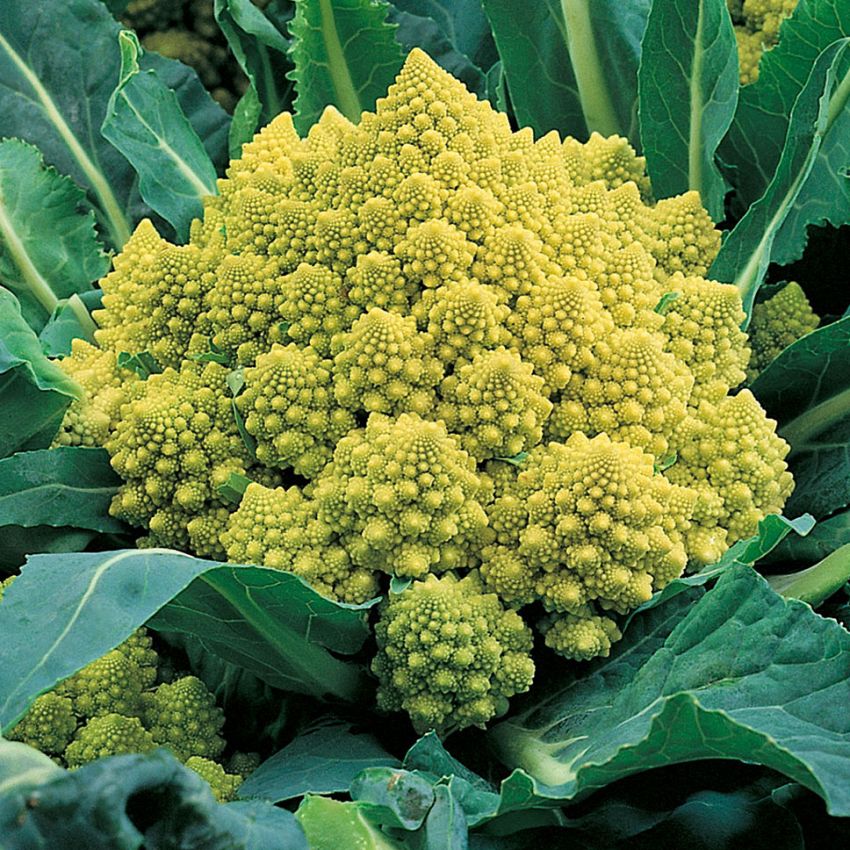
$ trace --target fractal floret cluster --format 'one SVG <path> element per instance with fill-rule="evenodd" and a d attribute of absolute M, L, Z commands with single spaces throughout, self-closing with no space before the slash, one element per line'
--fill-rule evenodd
<path fill-rule="evenodd" d="M 759 64 L 763 53 L 776 45 L 779 39 L 779 33 L 782 22 L 794 12 L 799 0 L 727 0 L 727 5 L 732 16 L 738 48 L 740 79 L 742 86 L 758 80 Z"/>
<path fill-rule="evenodd" d="M 255 767 L 254 754 L 233 754 L 226 768 L 219 760 L 227 744 L 221 735 L 225 719 L 212 694 L 198 678 L 187 674 L 166 682 L 167 673 L 147 631 L 141 627 L 122 644 L 36 699 L 26 713 L 8 733 L 9 739 L 25 743 L 40 750 L 61 766 L 74 769 L 106 756 L 147 752 L 159 747 L 168 748 L 174 756 L 208 781 L 215 797 L 221 801 L 232 799 L 243 778 Z M 0 584 L 0 599 L 11 582 Z"/>
<path fill-rule="evenodd" d="M 96 357 L 109 404 L 97 392 L 71 410 L 60 439 L 102 443 L 124 481 L 112 513 L 145 530 L 142 544 L 184 548 L 203 556 L 294 571 L 323 594 L 352 604 L 384 594 L 375 665 L 383 707 L 407 709 L 420 729 L 481 725 L 532 683 L 532 635 L 569 660 L 605 655 L 619 636 L 618 620 L 688 568 L 711 563 L 784 503 L 794 485 L 783 461 L 789 449 L 750 393 L 736 390 L 746 378 L 750 355 L 737 288 L 705 278 L 721 240 L 695 192 L 654 202 L 642 160 L 623 138 L 592 135 L 588 143 L 513 129 L 507 120 L 418 50 L 413 50 L 388 94 L 354 124 L 329 107 L 303 140 L 283 113 L 245 145 L 181 247 L 166 243 L 148 221 L 141 224 L 105 279 L 96 340 L 102 354 L 80 347 L 65 363 L 70 372 Z M 115 379 L 121 353 L 152 359 L 159 373 L 126 381 Z M 251 481 L 238 505 L 224 494 L 234 476 Z"/>

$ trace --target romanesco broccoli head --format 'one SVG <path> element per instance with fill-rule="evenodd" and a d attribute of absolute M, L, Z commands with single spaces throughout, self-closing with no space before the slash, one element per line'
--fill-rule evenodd
<path fill-rule="evenodd" d="M 534 665 L 530 656 L 532 633 L 516 612 L 505 609 L 495 594 L 485 592 L 473 573 L 458 582 L 452 574 L 439 578 L 430 575 L 425 581 L 415 582 L 400 594 L 391 596 L 376 627 L 379 652 L 371 665 L 379 680 L 378 705 L 385 710 L 407 710 L 416 730 L 462 728 L 473 725 L 482 726 L 492 717 L 505 713 L 508 698 L 529 688 L 534 674 Z"/>
<path fill-rule="evenodd" d="M 326 596 L 356 603 L 381 593 L 390 574 L 423 580 L 420 587 L 457 588 L 472 571 L 498 605 L 520 610 L 541 603 L 547 616 L 534 622 L 551 648 L 575 660 L 606 653 L 618 635 L 618 619 L 686 568 L 714 560 L 769 512 L 780 509 L 790 490 L 784 444 L 753 399 L 740 391 L 749 353 L 738 292 L 705 277 L 719 249 L 720 235 L 694 191 L 655 203 L 642 160 L 623 138 L 594 136 L 586 143 L 511 129 L 510 122 L 415 49 L 385 96 L 355 124 L 330 107 L 303 139 L 283 113 L 244 145 L 182 247 L 171 246 L 143 223 L 107 275 L 97 340 L 103 352 L 149 352 L 160 366 L 120 408 L 105 444 L 124 483 L 113 507 L 115 514 L 149 532 L 142 544 L 186 547 L 199 554 L 293 571 Z M 462 720 L 441 695 L 430 705 L 423 690 L 411 704 L 419 726 L 480 722 L 491 706 Z M 219 489 L 232 472 L 252 479 L 239 507 L 226 504 Z M 401 626 L 383 640 L 383 658 L 406 657 Z M 386 684 L 384 704 L 403 705 Z"/>
<path fill-rule="evenodd" d="M 157 745 L 138 717 L 113 713 L 109 713 L 92 718 L 78 730 L 73 740 L 66 748 L 64 754 L 65 761 L 70 768 L 79 767 L 97 759 L 115 755 L 147 752 L 154 749 Z"/>
<path fill-rule="evenodd" d="M 438 572 L 466 565 L 487 523 L 485 512 L 476 497 L 482 483 L 475 471 L 475 461 L 461 448 L 459 439 L 449 434 L 443 421 L 428 421 L 415 414 L 401 414 L 396 420 L 374 413 L 363 430 L 353 431 L 338 443 L 333 462 L 316 482 L 315 497 L 319 505 L 319 515 L 330 527 L 347 533 L 349 550 L 355 563 L 401 576 L 421 577 L 430 571 Z"/>
<path fill-rule="evenodd" d="M 185 762 L 186 766 L 194 771 L 208 783 L 216 800 L 221 803 L 229 802 L 235 799 L 237 790 L 244 780 L 242 775 L 227 773 L 222 765 L 210 759 L 197 756 L 191 756 Z"/>
<path fill-rule="evenodd" d="M 60 685 L 57 689 L 58 693 L 71 699 L 76 714 L 91 718 L 107 714 L 138 715 L 141 711 L 141 701 L 146 679 L 150 678 L 126 653 L 116 649 L 90 664 Z"/>
<path fill-rule="evenodd" d="M 185 676 L 171 683 L 161 683 L 145 702 L 144 722 L 155 742 L 172 750 L 179 760 L 184 761 L 191 756 L 198 756 L 209 759 L 216 759 L 224 749 L 225 743 L 220 734 L 224 721 L 223 711 L 216 706 L 214 696 L 196 676 Z"/>
<path fill-rule="evenodd" d="M 51 756 L 61 756 L 73 738 L 78 725 L 78 720 L 74 710 L 73 703 L 70 698 L 51 691 L 40 696 L 36 699 L 25 715 L 9 733 L 9 739 L 23 742 Z"/>
<path fill-rule="evenodd" d="M 754 305 L 751 323 L 748 331 L 752 353 L 747 379 L 751 382 L 764 369 L 787 347 L 798 339 L 816 329 L 820 322 L 820 318 L 813 310 L 802 288 L 795 282 L 789 282 L 772 296 Z"/>

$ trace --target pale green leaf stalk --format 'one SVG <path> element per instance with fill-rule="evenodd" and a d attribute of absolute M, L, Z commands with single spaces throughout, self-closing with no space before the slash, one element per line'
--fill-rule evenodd
<path fill-rule="evenodd" d="M 836 550 L 816 564 L 806 569 L 794 573 L 778 575 L 768 577 L 768 582 L 775 591 L 786 598 L 794 598 L 806 602 L 816 608 L 850 580 L 850 542 Z"/>
<path fill-rule="evenodd" d="M 296 82 L 298 95 L 295 105 L 295 127 L 302 135 L 316 122 L 325 108 L 331 104 L 352 122 L 357 122 L 363 111 L 373 109 L 377 98 L 383 96 L 402 65 L 403 57 L 401 49 L 395 38 L 395 26 L 386 21 L 390 6 L 383 0 L 297 0 L 295 17 L 291 25 L 293 40 L 290 55 L 295 67 L 289 77 Z"/>
<path fill-rule="evenodd" d="M 579 98 L 589 133 L 595 131 L 604 136 L 623 134 L 609 91 L 608 83 L 599 53 L 597 41 L 592 24 L 591 0 L 561 0 L 561 7 L 564 20 L 567 46 L 575 75 Z"/>
<path fill-rule="evenodd" d="M 642 45 L 643 60 L 639 70 L 639 102 L 642 142 L 654 194 L 661 199 L 692 190 L 698 191 L 707 210 L 715 221 L 724 220 L 724 197 L 728 188 L 715 161 L 715 154 L 733 119 L 738 99 L 738 68 L 736 39 L 724 0 L 676 0 L 652 6 Z"/>

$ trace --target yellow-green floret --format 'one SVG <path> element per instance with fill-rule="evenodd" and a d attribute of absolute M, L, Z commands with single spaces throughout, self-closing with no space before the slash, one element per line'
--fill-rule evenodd
<path fill-rule="evenodd" d="M 532 633 L 516 612 L 505 609 L 495 594 L 484 592 L 474 573 L 459 581 L 452 575 L 415 582 L 400 594 L 391 596 L 376 627 L 379 652 L 371 666 L 379 678 L 378 705 L 385 710 L 407 710 L 417 731 L 482 726 L 490 719 L 507 711 L 507 699 L 530 688 L 535 668 L 531 657 Z"/>
<path fill-rule="evenodd" d="M 169 747 L 178 759 L 184 761 L 193 755 L 215 760 L 222 752 L 226 743 L 220 735 L 224 722 L 223 711 L 216 706 L 214 696 L 196 676 L 185 676 L 172 683 L 162 683 L 146 701 L 144 714 L 145 724 L 153 738 L 158 744 Z"/>
<path fill-rule="evenodd" d="M 256 366 L 245 371 L 245 387 L 236 403 L 249 434 L 256 438 L 256 456 L 264 465 L 281 468 L 292 467 L 297 474 L 310 478 L 316 476 L 330 459 L 336 442 L 356 425 L 352 412 L 341 408 L 336 401 L 332 381 L 332 362 L 322 359 L 311 347 L 301 348 L 293 343 L 286 346 L 274 345 L 268 353 L 257 357 Z"/>
<path fill-rule="evenodd" d="M 523 464 L 515 486 L 494 502 L 489 511 L 497 542 L 484 550 L 481 570 L 486 586 L 518 606 L 540 598 L 548 610 L 571 615 L 548 641 L 567 657 L 591 658 L 583 643 L 589 630 L 615 634 L 614 622 L 600 623 L 599 611 L 625 612 L 644 602 L 682 572 L 687 560 L 683 539 L 697 495 L 655 473 L 652 455 L 602 434 L 590 439 L 578 432 L 564 444 L 554 443 L 535 449 Z M 581 640 L 572 648 L 566 640 L 570 634 Z M 578 629 L 576 618 L 589 620 L 588 625 Z"/>
<path fill-rule="evenodd" d="M 114 713 L 131 716 L 141 713 L 141 702 L 145 676 L 138 665 L 123 652 L 117 649 L 108 653 L 62 683 L 58 688 L 58 692 L 72 700 L 75 713 L 81 716 L 93 717 Z"/>
<path fill-rule="evenodd" d="M 297 486 L 271 489 L 252 482 L 247 488 L 238 508 L 230 517 L 228 526 L 221 538 L 229 561 L 236 563 L 256 564 L 293 572 L 303 578 L 324 595 L 349 603 L 361 603 L 380 594 L 378 583 L 372 571 L 353 565 L 346 551 L 340 544 L 332 526 L 318 518 L 318 503 L 305 497 Z"/>
<path fill-rule="evenodd" d="M 763 52 L 775 46 L 779 38 L 779 30 L 783 21 L 793 13 L 799 0 L 726 0 L 733 19 L 739 54 L 740 79 L 742 86 L 754 82 L 758 78 L 759 64 Z"/>
<path fill-rule="evenodd" d="M 236 792 L 243 781 L 243 776 L 226 772 L 223 766 L 213 760 L 197 756 L 192 756 L 186 760 L 186 766 L 194 771 L 208 783 L 216 800 L 221 803 L 232 801 L 236 797 Z"/>
<path fill-rule="evenodd" d="M 147 752 L 155 748 L 157 744 L 138 717 L 109 713 L 92 718 L 78 730 L 73 740 L 67 747 L 64 754 L 65 761 L 70 768 L 78 767 L 100 758 L 116 755 Z"/>
<path fill-rule="evenodd" d="M 396 419 L 373 413 L 364 430 L 353 431 L 338 443 L 333 462 L 316 482 L 315 497 L 319 505 L 319 517 L 347 538 L 347 547 L 356 564 L 401 576 L 422 577 L 431 571 L 438 572 L 466 566 L 477 547 L 488 520 L 477 497 L 482 485 L 471 456 L 461 448 L 459 439 L 448 434 L 443 421 L 431 422 L 415 414 L 402 414 Z"/>
<path fill-rule="evenodd" d="M 764 412 L 737 389 L 744 379 L 750 353 L 737 289 L 705 278 L 720 248 L 720 235 L 694 191 L 655 203 L 642 159 L 624 138 L 593 135 L 588 142 L 512 129 L 508 118 L 477 98 L 420 50 L 413 50 L 386 95 L 354 123 L 329 107 L 302 139 L 284 112 L 245 144 L 191 229 L 188 246 L 172 247 L 143 223 L 107 275 L 97 341 L 104 352 L 150 352 L 163 371 L 146 379 L 120 409 L 105 445 L 125 483 L 112 506 L 116 515 L 145 530 L 142 545 L 160 544 L 294 572 L 327 597 L 357 603 L 387 593 L 390 576 L 425 579 L 433 573 L 460 587 L 473 570 L 491 595 L 534 624 L 551 648 L 575 660 L 607 654 L 627 613 L 687 568 L 716 560 L 769 512 L 780 510 L 793 485 L 783 462 L 787 447 Z M 252 480 L 238 506 L 223 501 L 233 491 L 231 472 Z M 444 724 L 418 708 L 417 725 Z"/>
<path fill-rule="evenodd" d="M 746 378 L 751 382 L 789 345 L 818 327 L 820 320 L 812 308 L 802 288 L 795 282 L 790 282 L 774 295 L 754 306 L 749 331 L 752 356 Z"/>
<path fill-rule="evenodd" d="M 71 699 L 54 692 L 49 692 L 37 698 L 25 715 L 9 733 L 9 739 L 23 742 L 51 756 L 61 756 L 71 741 L 77 728 L 78 722 Z"/>
<path fill-rule="evenodd" d="M 78 337 L 72 341 L 71 354 L 58 362 L 61 368 L 83 388 L 83 397 L 73 401 L 67 410 L 60 428 L 53 441 L 53 446 L 79 446 L 98 447 L 103 446 L 119 420 L 121 407 L 141 388 L 141 382 L 131 370 L 118 368 L 116 353 L 110 350 L 102 350 Z"/>
<path fill-rule="evenodd" d="M 694 533 L 698 538 L 714 531 L 712 540 L 725 531 L 732 542 L 754 535 L 760 520 L 769 513 L 779 512 L 793 489 L 793 480 L 785 461 L 790 446 L 776 433 L 776 421 L 768 418 L 759 403 L 749 390 L 744 389 L 735 396 L 728 396 L 717 404 L 704 402 L 682 430 L 677 460 L 667 472 L 670 480 L 696 490 L 700 497 L 694 513 L 695 525 Z M 689 549 L 692 558 L 698 562 L 710 563 L 720 557 L 725 545 L 704 553 L 692 544 Z"/>

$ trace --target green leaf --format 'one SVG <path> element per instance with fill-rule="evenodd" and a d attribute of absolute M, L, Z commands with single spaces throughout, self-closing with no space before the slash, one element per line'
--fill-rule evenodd
<path fill-rule="evenodd" d="M 468 826 L 463 808 L 453 793 L 451 785 L 437 785 L 434 789 L 434 803 L 424 823 L 422 839 L 420 843 L 421 850 L 466 850 L 468 843 Z"/>
<path fill-rule="evenodd" d="M 229 151 L 231 160 L 240 159 L 243 145 L 251 140 L 257 131 L 260 121 L 262 110 L 262 106 L 253 83 L 250 83 L 246 91 L 238 101 L 233 114 L 228 140 Z"/>
<path fill-rule="evenodd" d="M 518 27 L 516 3 L 511 0 L 481 0 L 491 25 L 505 73 L 516 118 L 521 126 L 531 126 L 540 135 L 555 129 L 561 134 L 585 138 L 594 130 L 606 135 L 619 134 L 638 144 L 637 109 L 637 71 L 640 58 L 640 44 L 650 7 L 650 0 L 634 0 L 628 4 L 613 0 L 550 0 L 526 5 L 522 10 L 522 22 Z"/>
<path fill-rule="evenodd" d="M 805 603 L 782 599 L 749 567 L 735 567 L 723 575 L 711 592 L 695 588 L 641 614 L 609 657 L 564 675 L 549 694 L 516 717 L 495 727 L 489 734 L 503 761 L 515 771 L 502 785 L 503 806 L 571 800 L 626 776 L 666 764 L 709 758 L 727 758 L 763 765 L 783 774 L 823 797 L 831 815 L 850 815 L 850 732 L 845 721 L 845 705 L 850 696 L 850 635 L 834 621 L 819 617 Z"/>
<path fill-rule="evenodd" d="M 640 135 L 654 194 L 657 198 L 667 198 L 693 189 L 700 193 L 703 204 L 715 222 L 724 220 L 724 200 L 728 187 L 715 161 L 715 154 L 734 116 L 738 95 L 737 42 L 724 0 L 674 0 L 653 4 L 642 43 L 642 59 L 638 76 Z"/>
<path fill-rule="evenodd" d="M 99 0 L 44 0 L 36 4 L 23 0 L 4 0 L 0 25 L 0 137 L 18 137 L 38 146 L 48 162 L 88 191 L 112 245 L 119 249 L 128 237 L 134 223 L 151 211 L 141 203 L 137 191 L 137 176 L 131 165 L 100 133 L 108 100 L 119 77 L 120 60 L 117 37 L 120 27 Z M 143 58 L 142 66 L 155 68 L 165 84 L 177 94 L 178 100 L 216 163 L 225 159 L 228 116 L 204 90 L 194 71 L 178 62 L 151 54 Z"/>
<path fill-rule="evenodd" d="M 338 850 L 351 847 L 360 850 L 405 850 L 404 845 L 396 841 L 369 822 L 364 816 L 360 806 L 356 803 L 346 803 L 319 796 L 308 795 L 297 809 L 296 816 L 306 836 L 310 850 Z"/>
<path fill-rule="evenodd" d="M 217 804 L 208 785 L 196 773 L 178 763 L 168 751 L 160 749 L 146 755 L 123 755 L 98 760 L 75 771 L 48 770 L 43 763 L 35 765 L 20 753 L 21 745 L 0 740 L 0 762 L 19 759 L 23 772 L 13 776 L 11 784 L 0 781 L 0 830 L 6 848 L 85 847 L 89 850 L 137 850 L 141 847 L 181 848 L 202 847 L 206 850 L 307 850 L 307 843 L 292 813 L 262 802 Z M 144 806 L 144 817 L 137 816 L 141 800 Z"/>
<path fill-rule="evenodd" d="M 0 633 L 6 637 L 0 646 L 0 730 L 12 726 L 36 697 L 121 643 L 137 628 L 150 620 L 154 628 L 192 635 L 223 660 L 238 663 L 273 686 L 283 686 L 286 690 L 355 698 L 362 693 L 365 682 L 359 667 L 337 659 L 332 653 L 355 653 L 368 636 L 367 606 L 346 606 L 322 597 L 292 574 L 261 567 L 240 567 L 202 560 L 171 550 L 149 549 L 61 555 L 32 556 L 0 604 Z"/>
<path fill-rule="evenodd" d="M 293 38 L 290 54 L 295 69 L 288 76 L 295 82 L 298 94 L 295 104 L 295 127 L 303 135 L 319 118 L 326 106 L 333 105 L 350 121 L 357 123 L 363 111 L 373 110 L 377 99 L 383 97 L 400 69 L 403 61 L 402 52 L 394 37 L 394 27 L 387 23 L 388 4 L 382 0 L 296 0 L 296 13 L 290 28 Z"/>
<path fill-rule="evenodd" d="M 767 581 L 776 592 L 788 598 L 800 599 L 813 607 L 817 607 L 836 592 L 850 580 L 850 544 L 846 544 L 831 553 L 818 563 L 804 570 L 781 575 L 770 575 Z"/>
<path fill-rule="evenodd" d="M 91 312 L 102 307 L 103 290 L 93 289 L 78 295 L 74 295 L 59 305 L 39 334 L 39 340 L 45 354 L 51 358 L 63 357 L 70 354 L 73 339 L 81 338 L 93 343 L 96 326 L 91 316 Z"/>
<path fill-rule="evenodd" d="M 366 767 L 353 781 L 349 790 L 352 798 L 360 804 L 361 810 L 368 819 L 382 825 L 411 831 L 416 830 L 422 825 L 435 800 L 435 791 L 430 780 L 411 771 L 390 767 Z"/>
<path fill-rule="evenodd" d="M 117 357 L 116 361 L 119 368 L 133 371 L 144 381 L 153 374 L 161 373 L 161 368 L 151 353 L 147 351 L 143 351 L 135 354 L 127 352 L 120 352 Z"/>
<path fill-rule="evenodd" d="M 243 475 L 236 473 L 230 473 L 225 483 L 217 487 L 218 494 L 223 500 L 232 504 L 239 504 L 249 484 L 252 483 L 251 479 Z"/>
<path fill-rule="evenodd" d="M 245 799 L 254 797 L 279 802 L 300 797 L 308 793 L 326 794 L 347 792 L 354 778 L 364 769 L 378 766 L 397 767 L 400 763 L 382 748 L 371 734 L 353 734 L 348 725 L 333 724 L 300 734 L 294 741 L 267 760 L 248 777 L 238 791 L 239 798 Z"/>
<path fill-rule="evenodd" d="M 212 568 L 154 616 L 149 625 L 154 629 L 192 635 L 198 638 L 204 648 L 225 660 L 242 666 L 270 685 L 286 691 L 320 696 L 330 695 L 346 700 L 358 700 L 369 692 L 364 671 L 357 665 L 339 659 L 331 653 L 350 654 L 357 652 L 368 637 L 367 612 L 374 602 L 359 606 L 338 603 L 320 595 L 294 574 L 269 568 L 225 565 L 206 562 Z"/>
<path fill-rule="evenodd" d="M 25 794 L 42 783 L 62 774 L 62 770 L 47 756 L 26 744 L 0 739 L 0 807 L 3 807 L 3 801 L 13 794 Z"/>
<path fill-rule="evenodd" d="M 812 171 L 831 123 L 834 110 L 843 106 L 847 96 L 846 86 L 837 84 L 839 71 L 846 65 L 849 38 L 832 44 L 820 54 L 803 89 L 793 107 L 782 155 L 773 178 L 761 198 L 751 206 L 746 214 L 726 238 L 718 255 L 709 271 L 709 277 L 724 282 L 734 282 L 741 292 L 745 310 L 749 316 L 756 295 L 771 261 L 777 236 Z"/>
<path fill-rule="evenodd" d="M 76 528 L 102 532 L 120 533 L 126 529 L 123 523 L 109 516 L 109 504 L 122 483 L 110 465 L 109 456 L 104 449 L 80 447 L 60 447 L 19 453 L 0 461 L 0 534 L 6 534 L 9 526 L 32 528 L 40 526 Z"/>
<path fill-rule="evenodd" d="M 778 432 L 791 444 L 789 464 L 797 485 L 786 506 L 789 512 L 809 511 L 819 519 L 850 506 L 850 348 L 850 316 L 813 331 L 786 348 L 753 382 L 751 389 L 770 416 L 779 422 Z"/>
<path fill-rule="evenodd" d="M 846 510 L 817 523 L 811 532 L 805 537 L 789 536 L 775 551 L 770 558 L 770 562 L 805 562 L 809 563 L 820 560 L 850 541 L 850 511 Z"/>
<path fill-rule="evenodd" d="M 55 528 L 48 526 L 36 526 L 28 529 L 18 526 L 6 526 L 0 536 L 0 565 L 5 573 L 11 573 L 15 567 L 22 565 L 30 555 L 45 553 L 65 553 L 82 551 L 97 536 L 97 532 L 65 527 Z"/>
<path fill-rule="evenodd" d="M 175 94 L 164 85 L 154 70 L 141 71 L 139 62 L 142 51 L 135 32 L 124 30 L 118 34 L 121 63 L 119 82 L 110 99 L 101 129 L 103 134 L 133 165 L 139 175 L 139 190 L 144 201 L 175 228 L 179 239 L 187 240 L 191 220 L 203 216 L 203 198 L 217 194 L 215 169 L 200 139 L 183 112 Z"/>
<path fill-rule="evenodd" d="M 487 82 L 486 77 L 482 70 L 457 48 L 448 35 L 434 19 L 425 14 L 417 14 L 391 7 L 388 13 L 388 21 L 397 26 L 395 37 L 406 53 L 416 47 L 422 49 L 438 64 L 466 85 L 468 89 L 481 97 L 486 96 Z M 428 4 L 419 4 L 426 8 Z"/>
<path fill-rule="evenodd" d="M 779 44 L 764 53 L 760 63 L 758 81 L 742 88 L 735 119 L 721 148 L 722 159 L 728 164 L 740 202 L 745 208 L 753 203 L 764 193 L 780 161 L 792 109 L 820 52 L 837 40 L 850 35 L 850 7 L 840 0 L 807 0 L 797 4 L 793 15 L 783 23 Z M 836 198 L 827 193 L 818 197 L 806 187 L 794 207 L 785 226 L 789 227 L 801 210 L 804 195 L 809 195 L 809 202 L 825 205 L 847 202 L 846 180 L 841 180 L 840 165 L 828 152 L 834 144 L 844 146 L 846 136 L 842 139 L 838 127 L 834 127 L 813 170 L 813 177 L 817 172 L 824 181 L 821 185 L 831 185 Z"/>
<path fill-rule="evenodd" d="M 36 332 L 41 331 L 62 300 L 92 289 L 92 283 L 107 271 L 109 260 L 96 236 L 94 213 L 86 206 L 85 195 L 71 180 L 44 166 L 43 157 L 37 149 L 19 140 L 7 139 L 0 143 L 0 282 L 18 297 L 23 316 Z"/>
<path fill-rule="evenodd" d="M 780 515 L 770 514 L 760 521 L 756 535 L 750 538 L 738 541 L 727 550 L 719 561 L 702 569 L 698 572 L 675 579 L 669 583 L 661 590 L 654 593 L 651 599 L 634 610 L 627 619 L 623 628 L 627 628 L 634 617 L 644 611 L 657 606 L 692 587 L 699 587 L 707 584 L 732 568 L 738 566 L 754 566 L 776 549 L 784 540 L 792 538 L 799 539 L 810 533 L 815 524 L 814 518 L 807 514 L 792 520 Z"/>
<path fill-rule="evenodd" d="M 0 286 L 0 458 L 27 448 L 43 448 L 50 444 L 61 423 L 64 412 L 71 400 L 79 397 L 81 390 L 59 367 L 44 356 L 38 338 L 22 317 L 18 301 L 12 293 Z"/>
<path fill-rule="evenodd" d="M 289 40 L 260 9 L 248 0 L 215 0 L 215 17 L 237 61 L 255 90 L 260 108 L 259 116 L 263 125 L 279 114 L 291 108 L 293 85 L 286 79 L 293 66 L 287 55 L 290 45 Z M 244 120 L 244 114 L 240 119 L 241 124 Z"/>
<path fill-rule="evenodd" d="M 478 69 L 489 69 L 499 59 L 489 23 L 479 0 L 393 0 L 392 5 L 399 10 L 413 15 L 428 17 L 434 21 L 457 51 L 467 57 Z"/>

